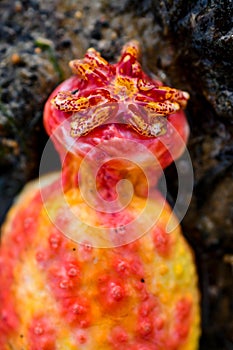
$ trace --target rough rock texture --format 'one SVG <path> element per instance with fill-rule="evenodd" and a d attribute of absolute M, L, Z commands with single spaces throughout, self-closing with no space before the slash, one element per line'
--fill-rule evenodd
<path fill-rule="evenodd" d="M 70 73 L 67 62 L 75 57 L 82 57 L 85 50 L 90 46 L 94 46 L 109 60 L 114 60 L 123 44 L 129 39 L 134 38 L 141 42 L 144 57 L 143 66 L 167 84 L 190 92 L 191 98 L 187 111 L 191 128 L 189 147 L 195 174 L 195 187 L 192 202 L 184 222 L 184 229 L 196 252 L 201 284 L 203 313 L 203 334 L 200 349 L 227 350 L 233 348 L 232 295 L 233 282 L 232 275 L 233 253 L 233 186 L 232 182 L 233 162 L 233 81 L 232 61 L 233 51 L 233 8 L 232 1 L 182 0 L 171 1 L 145 0 L 140 2 L 133 0 L 108 1 L 102 0 L 95 1 L 49 0 L 10 1 L 2 0 L 0 4 L 1 17 L 0 32 L 0 51 L 1 55 L 0 72 L 1 82 L 0 97 L 0 211 L 2 216 L 15 194 L 28 179 L 36 176 L 40 157 L 46 139 L 42 126 L 42 114 L 43 106 L 49 94 L 61 79 L 68 77 Z M 174 168 L 170 168 L 167 173 L 171 195 L 176 192 L 173 178 Z"/>

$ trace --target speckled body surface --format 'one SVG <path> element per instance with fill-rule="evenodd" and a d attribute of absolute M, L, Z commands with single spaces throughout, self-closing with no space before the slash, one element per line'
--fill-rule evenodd
<path fill-rule="evenodd" d="M 4 227 L 0 255 L 0 283 L 2 287 L 0 293 L 0 347 L 4 350 L 23 348 L 27 350 L 97 349 L 110 350 L 118 349 L 155 350 L 197 350 L 200 331 L 199 296 L 195 266 L 192 253 L 181 233 L 179 226 L 175 225 L 172 232 L 167 233 L 167 224 L 169 217 L 175 223 L 176 219 L 168 205 L 156 189 L 149 201 L 148 214 L 158 218 L 155 224 L 145 231 L 147 217 L 142 218 L 140 226 L 134 226 L 138 239 L 128 239 L 128 244 L 122 244 L 119 228 L 138 217 L 148 200 L 144 186 L 145 178 L 135 166 L 129 168 L 121 161 L 104 166 L 97 178 L 97 186 L 104 200 L 113 200 L 116 183 L 126 175 L 132 181 L 135 191 L 130 203 L 124 210 L 114 213 L 108 213 L 91 208 L 84 200 L 80 192 L 80 184 L 77 180 L 76 173 L 82 158 L 87 154 L 87 146 L 92 149 L 98 145 L 110 145 L 113 138 L 117 150 L 132 141 L 141 144 L 153 153 L 161 167 L 156 173 L 154 187 L 161 170 L 181 154 L 182 149 L 177 141 L 179 137 L 185 144 L 188 132 L 187 123 L 183 112 L 177 110 L 183 105 L 178 101 L 188 98 L 185 94 L 174 89 L 162 88 L 160 83 L 154 81 L 156 93 L 153 97 L 150 119 L 154 122 L 166 121 L 166 131 L 156 135 L 146 134 L 140 128 L 145 114 L 135 113 L 140 122 L 135 129 L 126 121 L 122 126 L 112 122 L 87 130 L 78 136 L 73 148 L 67 149 L 65 129 L 58 141 L 54 132 L 57 126 L 68 118 L 78 123 L 83 120 L 69 114 L 73 110 L 73 96 L 65 94 L 65 98 L 72 98 L 72 110 L 56 105 L 56 96 L 60 97 L 63 90 L 76 91 L 79 87 L 79 95 L 74 101 L 75 109 L 86 91 L 91 98 L 94 90 L 95 78 L 85 85 L 83 75 L 74 77 L 66 81 L 52 94 L 45 107 L 45 126 L 60 153 L 62 161 L 62 174 L 54 174 L 41 179 L 41 191 L 37 183 L 28 185 L 10 212 Z M 107 237 L 113 247 L 93 246 L 91 239 L 99 229 L 114 229 L 114 235 Z M 90 228 L 85 232 L 84 225 L 70 217 L 64 204 L 64 197 L 71 212 L 88 221 Z M 121 85 L 126 105 L 137 104 L 126 84 Z M 135 62 L 134 43 L 124 48 L 122 56 L 124 61 L 126 51 L 130 58 L 126 62 Z M 78 233 L 78 242 L 74 242 L 65 236 L 69 227 Z M 161 90 L 163 102 L 175 103 L 176 109 L 171 111 L 163 108 L 161 114 Z M 132 79 L 133 70 L 128 69 L 121 72 L 123 78 Z M 86 191 L 91 191 L 90 182 L 86 182 Z M 145 153 L 143 160 L 150 167 Z M 135 238 L 133 230 L 126 233 Z M 62 182 L 63 194 L 58 190 Z M 94 65 L 92 76 L 96 73 Z M 145 81 L 150 78 L 144 75 Z"/>
<path fill-rule="evenodd" d="M 188 246 L 182 236 L 179 228 L 169 236 L 163 230 L 170 212 L 169 206 L 164 209 L 160 223 L 148 234 L 134 243 L 114 249 L 102 249 L 92 248 L 89 244 L 79 245 L 65 238 L 51 223 L 41 202 L 37 186 L 32 184 L 25 189 L 16 206 L 12 210 L 5 226 L 0 258 L 1 274 L 1 286 L 0 301 L 1 305 L 0 342 L 1 349 L 53 350 L 58 349 L 122 349 L 172 350 L 176 349 L 189 350 L 197 349 L 199 330 L 199 319 L 197 281 L 192 255 Z"/>

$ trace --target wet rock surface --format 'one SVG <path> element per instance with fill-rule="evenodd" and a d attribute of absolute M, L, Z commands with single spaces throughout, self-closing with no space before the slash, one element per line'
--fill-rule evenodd
<path fill-rule="evenodd" d="M 60 81 L 71 75 L 67 62 L 73 58 L 82 57 L 86 49 L 91 46 L 99 50 L 106 59 L 114 61 L 126 41 L 133 38 L 141 42 L 143 67 L 167 84 L 190 92 L 191 97 L 187 110 L 191 131 L 189 149 L 193 164 L 195 177 L 195 187 L 190 207 L 183 223 L 184 231 L 195 251 L 199 270 L 202 299 L 203 321 L 203 334 L 199 349 L 224 350 L 233 349 L 232 293 L 233 287 L 232 269 L 233 265 L 233 114 L 233 70 L 232 66 L 233 50 L 233 8 L 232 1 L 193 1 L 189 0 L 165 1 L 146 0 L 139 2 L 133 0 L 109 1 L 101 0 L 93 2 L 89 1 L 53 0 L 12 1 L 2 0 L 0 4 L 1 15 L 0 34 L 0 52 L 1 56 L 0 71 L 1 82 L 0 97 L 0 209 L 2 219 L 13 198 L 25 182 L 37 176 L 40 158 L 46 139 L 42 123 L 43 106 L 49 94 Z M 175 197 L 176 187 L 173 174 L 175 170 L 173 166 L 166 171 L 171 196 Z"/>

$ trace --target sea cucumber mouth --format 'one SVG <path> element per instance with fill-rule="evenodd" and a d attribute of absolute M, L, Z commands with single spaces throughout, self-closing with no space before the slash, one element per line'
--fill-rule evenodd
<path fill-rule="evenodd" d="M 99 88 L 91 92 L 88 90 L 79 95 L 79 91 L 77 89 L 73 91 L 67 90 L 61 90 L 50 100 L 53 107 L 63 113 L 65 118 L 70 118 L 71 136 L 76 137 L 84 136 L 97 127 L 110 122 L 127 124 L 139 134 L 148 137 L 155 137 L 164 135 L 167 131 L 167 116 L 171 115 L 179 111 L 188 94 L 185 92 L 172 89 L 165 87 L 156 87 L 157 96 L 157 100 L 151 99 L 151 96 L 146 97 L 142 95 L 128 96 L 119 96 L 111 95 L 107 89 Z M 177 101 L 173 99 L 177 95 Z M 170 99 L 166 98 L 166 96 L 170 96 Z"/>
<path fill-rule="evenodd" d="M 167 117 L 167 131 L 164 135 L 156 137 L 148 137 L 140 134 L 129 125 L 122 123 L 117 123 L 111 122 L 98 126 L 94 129 L 84 136 L 74 137 L 70 136 L 70 121 L 65 119 L 50 135 L 53 141 L 62 156 L 68 153 L 81 158 L 87 157 L 91 162 L 101 158 L 104 162 L 115 159 L 125 159 L 129 160 L 133 163 L 140 165 L 160 163 L 160 167 L 164 168 L 181 155 L 185 147 L 185 143 L 187 139 L 189 130 L 183 111 L 179 111 L 176 113 Z"/>
<path fill-rule="evenodd" d="M 60 153 L 69 152 L 83 157 L 95 147 L 98 146 L 109 148 L 109 152 L 117 156 L 117 153 L 127 152 L 128 157 L 133 157 L 142 144 L 160 160 L 164 159 L 162 166 L 165 167 L 183 153 L 188 136 L 189 130 L 185 115 L 181 106 L 187 102 L 188 94 L 178 90 L 161 87 L 161 91 L 157 91 L 163 98 L 161 104 L 155 100 L 145 104 L 144 99 L 140 99 L 138 94 L 122 99 L 116 100 L 113 95 L 109 97 L 107 89 L 103 88 L 106 94 L 97 94 L 90 98 L 88 90 L 83 90 L 81 99 L 78 92 L 84 82 L 76 74 L 65 81 L 55 89 L 46 103 L 44 113 L 44 124 L 48 134 L 52 139 Z M 171 107 L 169 104 L 171 100 L 164 99 L 166 94 L 178 94 L 179 109 L 175 100 Z M 167 154 L 172 151 L 172 155 Z M 103 96 L 107 98 L 102 100 Z M 159 85 L 156 89 L 160 89 Z"/>

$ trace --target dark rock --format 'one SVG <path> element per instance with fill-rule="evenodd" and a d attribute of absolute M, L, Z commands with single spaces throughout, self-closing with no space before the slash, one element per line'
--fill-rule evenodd
<path fill-rule="evenodd" d="M 203 335 L 201 343 L 201 349 L 233 349 L 232 295 L 233 288 L 232 269 L 232 260 L 226 260 L 226 255 L 233 256 L 233 189 L 232 183 L 233 173 L 233 68 L 232 64 L 233 52 L 233 6 L 232 1 L 180 1 L 161 1 L 159 11 L 165 35 L 165 41 L 169 40 L 173 48 L 172 58 L 170 64 L 164 67 L 172 83 L 176 82 L 186 89 L 191 92 L 191 100 L 187 111 L 191 126 L 191 135 L 189 145 L 189 149 L 193 163 L 196 181 L 191 205 L 183 223 L 184 229 L 196 252 L 202 293 L 203 327 Z"/>

